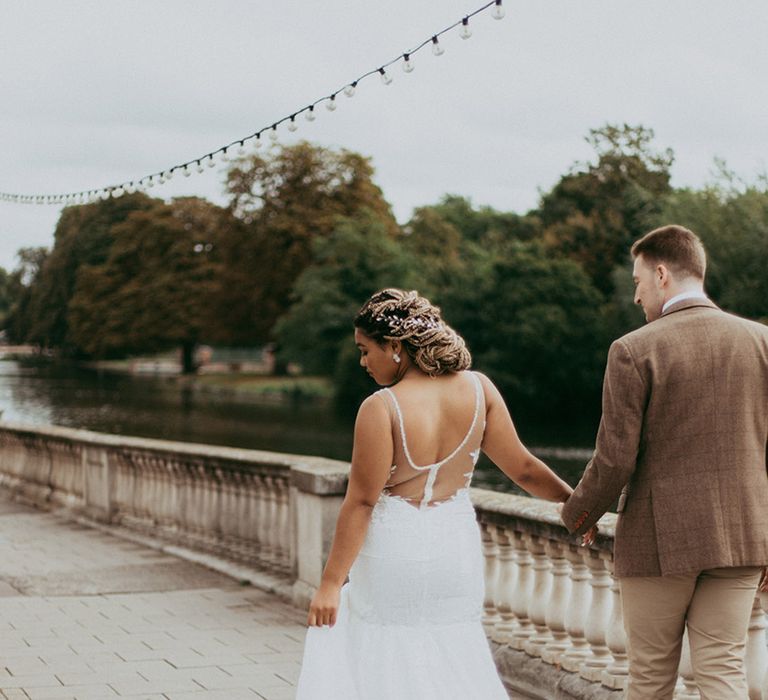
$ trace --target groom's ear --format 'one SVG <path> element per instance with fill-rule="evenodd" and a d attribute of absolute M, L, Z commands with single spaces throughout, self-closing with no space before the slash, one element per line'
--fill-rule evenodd
<path fill-rule="evenodd" d="M 670 271 L 668 267 L 662 263 L 658 263 L 654 271 L 654 278 L 659 288 L 664 288 L 669 284 L 670 280 Z"/>

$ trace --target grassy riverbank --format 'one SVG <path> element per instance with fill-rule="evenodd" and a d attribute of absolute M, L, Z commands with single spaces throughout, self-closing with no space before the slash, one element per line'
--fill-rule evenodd
<path fill-rule="evenodd" d="M 322 377 L 291 377 L 238 374 L 224 374 L 220 375 L 204 375 L 179 378 L 200 390 L 221 393 L 231 393 L 243 396 L 264 397 L 293 397 L 330 399 L 333 394 L 333 388 L 330 379 Z"/>

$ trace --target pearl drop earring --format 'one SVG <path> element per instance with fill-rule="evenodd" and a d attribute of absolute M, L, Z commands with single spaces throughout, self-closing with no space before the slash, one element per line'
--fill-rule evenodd
<path fill-rule="evenodd" d="M 393 359 L 395 363 L 399 364 L 401 361 L 401 359 L 398 353 L 396 351 L 393 355 Z"/>

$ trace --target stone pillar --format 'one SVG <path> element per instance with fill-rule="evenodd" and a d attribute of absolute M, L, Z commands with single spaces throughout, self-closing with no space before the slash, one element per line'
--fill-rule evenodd
<path fill-rule="evenodd" d="M 514 539 L 515 552 L 518 570 L 517 587 L 513 593 L 512 606 L 518 625 L 512 636 L 511 647 L 522 651 L 527 640 L 535 634 L 535 630 L 529 616 L 529 609 L 533 593 L 533 573 L 532 566 L 533 560 L 529 551 L 526 536 L 520 532 L 514 532 Z"/>
<path fill-rule="evenodd" d="M 529 548 L 533 556 L 533 563 L 534 579 L 533 592 L 529 607 L 529 616 L 535 628 L 535 633 L 524 645 L 525 652 L 532 656 L 541 656 L 543 648 L 552 641 L 552 636 L 547 626 L 546 619 L 547 610 L 552 584 L 552 564 L 549 559 L 546 548 L 546 539 L 537 535 L 528 535 Z"/>
<path fill-rule="evenodd" d="M 552 641 L 546 645 L 542 652 L 542 660 L 551 664 L 559 664 L 562 656 L 568 649 L 570 645 L 570 640 L 565 624 L 565 620 L 570 599 L 571 585 L 569 577 L 570 567 L 565 555 L 568 544 L 553 539 L 546 542 L 546 549 L 552 563 L 552 585 L 550 597 L 545 616 L 546 625 L 552 636 Z"/>
<path fill-rule="evenodd" d="M 487 635 L 491 635 L 500 617 L 496 607 L 496 594 L 499 570 L 498 549 L 494 536 L 496 528 L 492 524 L 480 521 L 479 525 L 481 533 L 482 547 L 484 559 L 484 578 L 485 584 L 482 625 Z"/>
<path fill-rule="evenodd" d="M 498 575 L 495 596 L 495 605 L 499 618 L 491 633 L 493 641 L 503 644 L 508 644 L 517 625 L 512 607 L 512 596 L 517 584 L 516 567 L 514 560 L 513 533 L 505 527 L 496 526 L 494 538 L 498 549 Z"/>
<path fill-rule="evenodd" d="M 577 673 L 584 660 L 591 654 L 590 648 L 585 636 L 585 630 L 588 612 L 591 602 L 591 588 L 589 582 L 591 577 L 582 555 L 583 550 L 579 546 L 571 544 L 566 547 L 564 554 L 571 566 L 571 594 L 566 613 L 565 622 L 566 629 L 570 637 L 571 645 L 561 658 L 560 662 L 564 670 Z"/>
<path fill-rule="evenodd" d="M 81 465 L 83 484 L 83 501 L 86 516 L 101 522 L 109 522 L 114 514 L 113 495 L 113 474 L 106 448 L 98 446 L 83 446 L 81 453 Z"/>
<path fill-rule="evenodd" d="M 612 578 L 611 590 L 613 603 L 606 636 L 606 643 L 613 657 L 613 662 L 602 672 L 602 684 L 613 689 L 627 689 L 629 667 L 628 663 L 626 634 L 624 629 L 620 587 L 618 579 Z M 614 571 L 612 558 L 607 553 L 604 557 L 612 576 Z"/>
<path fill-rule="evenodd" d="M 592 591 L 592 600 L 588 614 L 585 632 L 586 638 L 590 645 L 591 655 L 586 658 L 579 671 L 582 678 L 594 682 L 600 682 L 602 678 L 602 672 L 612 663 L 612 657 L 606 643 L 606 635 L 611 609 L 611 590 L 612 578 L 607 570 L 605 561 L 599 551 L 585 550 L 585 561 L 590 570 L 592 575 L 590 583 Z"/>
<path fill-rule="evenodd" d="M 346 488 L 348 474 L 335 469 L 314 465 L 309 463 L 291 465 L 291 509 L 294 513 L 294 546 L 290 548 L 295 554 L 296 580 L 293 585 L 293 603 L 302 607 L 307 606 L 319 583 L 334 534 L 336 521 Z"/>

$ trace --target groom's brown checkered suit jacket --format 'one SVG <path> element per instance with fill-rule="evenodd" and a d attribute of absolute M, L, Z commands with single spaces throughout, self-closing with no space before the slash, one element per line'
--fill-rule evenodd
<path fill-rule="evenodd" d="M 659 576 L 714 568 L 768 565 L 768 327 L 723 312 L 708 300 L 690 299 L 673 304 L 661 317 L 611 344 L 603 388 L 603 412 L 594 455 L 581 481 L 563 509 L 563 520 L 571 532 L 585 532 L 625 492 L 620 501 L 614 556 L 616 576 Z"/>

